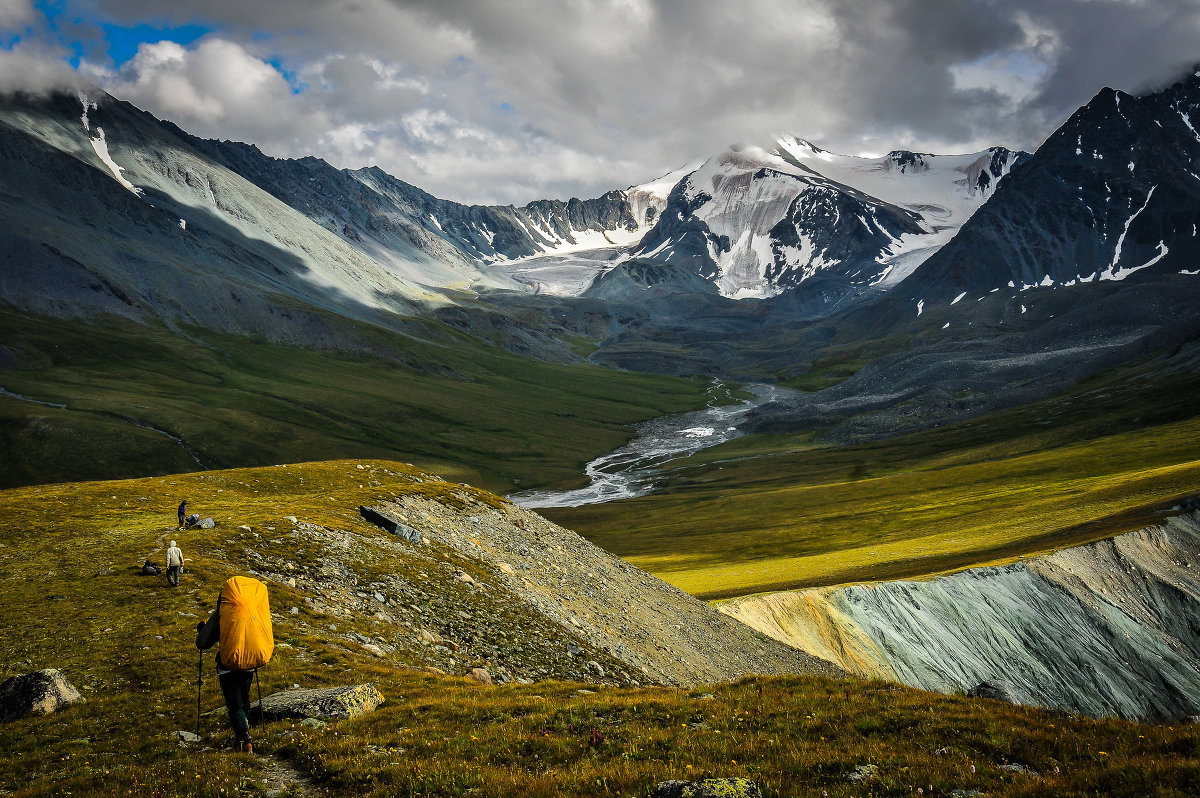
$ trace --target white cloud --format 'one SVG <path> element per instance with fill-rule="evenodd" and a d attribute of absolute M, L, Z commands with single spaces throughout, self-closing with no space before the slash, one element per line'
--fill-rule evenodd
<path fill-rule="evenodd" d="M 279 156 L 319 155 L 342 167 L 378 166 L 439 196 L 462 201 L 525 202 L 542 196 L 587 196 L 645 180 L 738 141 L 761 139 L 785 129 L 840 152 L 885 151 L 903 146 L 930 151 L 967 151 L 995 144 L 1031 148 L 1105 84 L 1130 91 L 1164 81 L 1200 59 L 1200 6 L 1190 0 L 1005 0 L 855 0 L 690 0 L 686 4 L 662 0 L 342 0 L 307 4 L 289 0 L 105 0 L 103 11 L 113 23 L 202 21 L 216 30 L 197 44 L 146 43 L 128 64 L 84 68 L 113 93 L 202 136 L 243 139 Z M 28 0 L 0 0 L 0 9 L 28 11 Z"/>
<path fill-rule="evenodd" d="M 40 93 L 58 89 L 73 91 L 86 87 L 87 82 L 64 61 L 62 51 L 37 44 L 19 43 L 11 49 L 0 48 L 0 92 L 22 91 Z"/>
<path fill-rule="evenodd" d="M 0 31 L 7 30 L 17 30 L 22 29 L 31 24 L 37 19 L 31 0 L 0 0 Z"/>

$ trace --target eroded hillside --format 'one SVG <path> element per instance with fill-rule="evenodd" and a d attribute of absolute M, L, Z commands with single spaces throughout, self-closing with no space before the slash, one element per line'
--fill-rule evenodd
<path fill-rule="evenodd" d="M 901 581 L 771 594 L 729 601 L 721 607 L 731 615 L 786 642 L 840 664 L 850 672 L 944 692 L 982 690 L 1005 694 L 1009 700 L 1091 714 L 1172 720 L 1200 714 L 1200 634 L 1196 620 L 1200 611 L 1200 513 L 1192 512 L 1139 531 L 999 567 L 982 567 L 927 581 Z"/>

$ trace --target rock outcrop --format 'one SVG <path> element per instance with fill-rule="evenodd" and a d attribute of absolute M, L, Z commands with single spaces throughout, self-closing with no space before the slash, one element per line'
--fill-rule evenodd
<path fill-rule="evenodd" d="M 976 692 L 993 698 L 1095 715 L 1147 719 L 1177 719 L 1200 714 L 1200 549 L 1200 513 L 1192 513 L 1140 531 L 1004 566 L 978 568 L 924 582 L 895 582 L 772 594 L 734 600 L 720 606 L 723 611 L 773 636 L 863 676 L 879 677 L 938 692 Z"/>
<path fill-rule="evenodd" d="M 84 701 L 83 697 L 58 669 L 44 669 L 35 672 L 14 676 L 0 683 L 0 721 L 14 720 L 28 716 L 50 714 L 65 706 Z"/>

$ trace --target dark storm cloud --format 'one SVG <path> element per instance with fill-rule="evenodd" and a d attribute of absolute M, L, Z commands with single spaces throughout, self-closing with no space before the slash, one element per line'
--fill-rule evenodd
<path fill-rule="evenodd" d="M 1105 84 L 1132 92 L 1167 82 L 1200 57 L 1200 4 L 1187 0 L 771 0 L 506 0 L 337 0 L 326 2 L 215 0 L 117 0 L 80 5 L 81 17 L 120 22 L 203 23 L 213 28 L 211 36 L 187 48 L 150 43 L 128 65 L 94 63 L 83 70 L 119 95 L 202 135 L 249 138 L 274 155 L 318 154 L 343 167 L 376 164 L 441 196 L 470 201 L 522 202 L 541 196 L 589 195 L 648 179 L 739 140 L 760 141 L 785 129 L 838 152 L 880 152 L 903 146 L 930 151 L 970 151 L 994 144 L 1031 148 Z M 26 15 L 24 0 L 1 0 Z"/>

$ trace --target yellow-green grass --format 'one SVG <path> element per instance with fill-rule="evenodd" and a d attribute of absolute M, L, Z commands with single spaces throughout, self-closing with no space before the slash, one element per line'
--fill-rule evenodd
<path fill-rule="evenodd" d="M 656 416 L 703 406 L 708 382 L 617 372 L 594 366 L 543 363 L 491 348 L 434 322 L 412 322 L 430 341 L 333 320 L 347 329 L 335 331 L 370 355 L 282 346 L 257 339 L 190 330 L 185 338 L 166 328 L 108 319 L 90 323 L 51 320 L 0 312 L 0 330 L 11 367 L 0 371 L 0 387 L 38 401 L 68 405 L 63 409 L 0 396 L 0 486 L 192 471 L 200 468 L 186 450 L 163 434 L 135 424 L 150 425 L 184 440 L 208 468 L 352 457 L 381 457 L 417 462 L 459 479 L 503 492 L 530 486 L 577 486 L 587 461 L 626 442 L 632 433 L 629 424 Z"/>
<path fill-rule="evenodd" d="M 659 688 L 627 689 L 553 682 L 489 687 L 396 665 L 326 641 L 306 609 L 275 621 L 276 655 L 262 674 L 264 693 L 299 684 L 309 687 L 374 681 L 387 700 L 375 713 L 315 730 L 284 720 L 255 728 L 256 756 L 233 754 L 210 653 L 205 663 L 200 746 L 179 746 L 174 731 L 196 729 L 194 624 L 209 613 L 223 579 L 252 566 L 252 552 L 300 561 L 330 552 L 298 548 L 282 515 L 293 514 L 328 528 L 330 534 L 383 535 L 357 518 L 357 505 L 413 492 L 452 506 L 497 498 L 393 462 L 348 461 L 222 471 L 118 481 L 36 486 L 0 491 L 0 630 L 3 676 L 43 667 L 60 667 L 88 700 L 49 716 L 0 723 L 0 793 L 16 796 L 262 796 L 285 765 L 300 779 L 282 794 L 532 796 L 644 795 L 665 779 L 739 776 L 753 779 L 767 796 L 816 796 L 946 794 L 957 788 L 994 795 L 1188 795 L 1200 778 L 1200 726 L 1157 726 L 1070 717 L 988 701 L 936 695 L 884 683 L 802 677 L 749 680 L 690 691 Z M 179 538 L 190 561 L 180 588 L 170 590 L 160 578 L 136 577 L 134 565 L 170 537 Z M 214 530 L 175 531 L 174 506 L 183 495 L 220 523 Z M 269 587 L 272 607 L 306 606 L 299 592 L 273 581 Z M 407 567 L 399 560 L 345 563 L 361 575 Z M 846 776 L 866 763 L 878 766 L 878 782 L 856 787 Z M 337 619 L 346 630 L 372 632 L 366 619 Z M 1037 777 L 1005 769 L 1011 763 L 1034 769 Z M 234 524 L 249 524 L 257 536 L 238 533 Z"/>
<path fill-rule="evenodd" d="M 673 465 L 663 493 L 624 502 L 544 511 L 548 516 L 690 593 L 710 599 L 775 590 L 894 578 L 913 578 L 1087 542 L 1150 524 L 1177 501 L 1200 493 L 1200 421 L 1194 376 L 1172 384 L 1170 395 L 1145 394 L 1139 405 L 1123 402 L 1129 381 L 1086 386 L 1066 397 L 953 427 L 865 445 L 833 448 L 812 443 L 812 435 L 754 437 L 738 440 Z"/>

